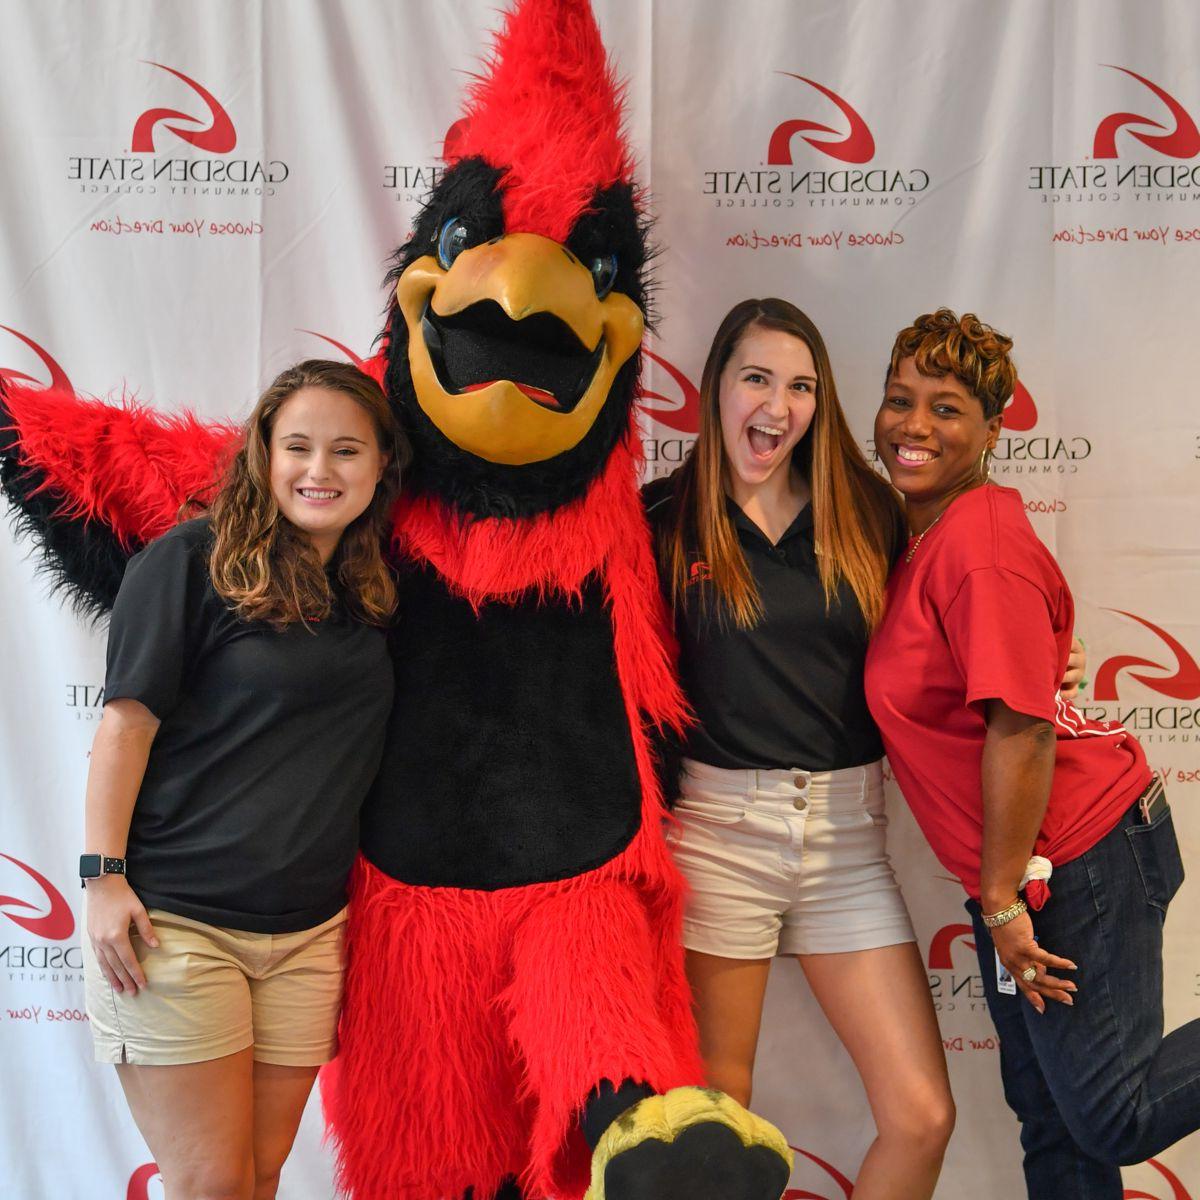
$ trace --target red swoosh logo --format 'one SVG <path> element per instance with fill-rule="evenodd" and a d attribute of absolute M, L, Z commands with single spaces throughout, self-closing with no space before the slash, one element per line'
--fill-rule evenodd
<path fill-rule="evenodd" d="M 1150 1159 L 1143 1164 L 1158 1172 L 1167 1182 L 1171 1188 L 1171 1195 L 1169 1200 L 1191 1200 L 1190 1195 L 1180 1179 L 1168 1168 L 1158 1160 Z M 1123 1193 L 1124 1200 L 1159 1200 L 1161 1199 L 1147 1192 L 1126 1189 Z"/>
<path fill-rule="evenodd" d="M 50 881 L 30 866 L 6 854 L 0 854 L 0 857 L 12 863 L 29 876 L 42 888 L 49 906 L 48 912 L 37 916 L 17 915 L 2 906 L 11 906 L 22 909 L 36 909 L 35 905 L 20 898 L 0 895 L 0 912 L 11 921 L 23 929 L 47 940 L 60 941 L 71 937 L 75 928 L 74 917 L 65 899 Z"/>
<path fill-rule="evenodd" d="M 361 370 L 367 371 L 363 358 L 342 343 L 326 335 L 307 329 L 302 329 L 298 331 L 318 338 L 340 351 L 350 362 Z"/>
<path fill-rule="evenodd" d="M 52 356 L 29 337 L 10 327 L 0 325 L 0 329 L 8 332 L 32 349 L 48 370 L 50 379 L 47 389 L 73 391 L 73 386 L 65 372 Z M 0 381 L 38 383 L 36 379 L 22 372 L 6 369 L 0 369 Z"/>
<path fill-rule="evenodd" d="M 657 392 L 641 390 L 637 402 L 640 409 L 658 423 L 685 434 L 693 435 L 698 432 L 700 395 L 696 387 L 683 372 L 663 357 L 648 350 L 643 350 L 645 356 L 661 366 L 677 386 L 683 401 L 672 405 L 670 397 Z M 661 401 L 665 407 L 646 401 Z"/>
<path fill-rule="evenodd" d="M 151 1162 L 138 1167 L 131 1176 L 127 1189 L 126 1200 L 149 1200 L 149 1182 L 161 1174 L 155 1162 Z"/>
<path fill-rule="evenodd" d="M 789 1146 L 794 1152 L 808 1159 L 826 1172 L 832 1181 L 836 1183 L 842 1192 L 842 1200 L 850 1200 L 854 1189 L 854 1183 L 830 1163 L 803 1149 L 795 1146 Z M 831 1200 L 827 1196 L 801 1189 L 788 1188 L 784 1193 L 780 1200 Z"/>
<path fill-rule="evenodd" d="M 1104 64 L 1136 79 L 1158 97 L 1169 111 L 1175 122 L 1175 128 L 1167 132 L 1156 134 L 1129 128 L 1130 135 L 1148 147 L 1164 155 L 1182 159 L 1196 157 L 1200 152 L 1200 132 L 1192 118 L 1179 102 L 1163 89 L 1144 77 L 1128 69 L 1110 64 Z M 1116 133 L 1126 126 L 1139 125 L 1161 130 L 1166 128 L 1162 123 L 1134 113 L 1122 112 L 1107 116 L 1097 127 L 1094 139 L 1093 157 L 1097 159 L 1117 159 Z"/>
<path fill-rule="evenodd" d="M 1131 671 L 1131 677 L 1154 691 L 1177 700 L 1192 700 L 1200 698 L 1200 667 L 1180 642 L 1161 628 L 1134 614 L 1120 610 L 1108 609 L 1136 622 L 1154 633 L 1164 642 L 1175 658 L 1174 674 L 1147 676 Z M 1094 699 L 1113 702 L 1118 699 L 1117 678 L 1120 671 L 1133 668 L 1150 668 L 1168 673 L 1172 667 L 1134 656 L 1115 656 L 1105 661 L 1097 671 L 1093 691 Z"/>
<path fill-rule="evenodd" d="M 1015 431 L 1027 431 L 1035 426 L 1038 415 L 1035 403 L 1030 393 L 1018 379 L 1015 384 L 1013 395 L 1003 412 L 1002 427 Z"/>
<path fill-rule="evenodd" d="M 951 924 L 940 929 L 931 940 L 928 957 L 928 965 L 931 970 L 953 970 L 953 944 L 960 937 L 964 939 L 963 944 L 973 952 L 976 948 L 973 940 L 973 927 L 966 924 Z"/>
<path fill-rule="evenodd" d="M 459 158 L 459 148 L 464 143 L 469 127 L 469 120 L 464 117 L 453 122 L 447 131 L 443 140 L 442 159 L 446 162 L 451 162 Z"/>
<path fill-rule="evenodd" d="M 849 123 L 849 131 L 840 141 L 815 139 L 806 135 L 804 131 L 826 133 L 837 137 L 838 129 L 806 120 L 788 120 L 779 125 L 771 135 L 768 150 L 768 164 L 773 165 L 792 165 L 791 142 L 794 135 L 800 133 L 809 145 L 838 160 L 850 163 L 865 163 L 875 155 L 875 145 L 873 137 L 863 118 L 843 99 L 831 90 L 811 79 L 788 72 L 778 72 L 808 84 L 832 101 Z"/>
<path fill-rule="evenodd" d="M 162 64 L 141 60 L 145 63 L 163 70 L 183 81 L 203 100 L 209 111 L 209 124 L 205 129 L 181 128 L 172 124 L 166 125 L 167 130 L 201 150 L 216 154 L 227 154 L 235 148 L 237 141 L 236 129 L 226 111 L 210 92 L 197 82 L 177 71 Z M 173 109 L 157 108 L 146 111 L 138 118 L 134 128 L 131 149 L 132 153 L 151 153 L 155 152 L 154 135 L 156 126 L 161 122 L 182 120 L 193 125 L 199 124 L 202 119 Z"/>

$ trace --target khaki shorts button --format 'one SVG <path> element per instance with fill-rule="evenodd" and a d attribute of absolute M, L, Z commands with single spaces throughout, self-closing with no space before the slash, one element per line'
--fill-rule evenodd
<path fill-rule="evenodd" d="M 804 789 L 809 785 L 809 780 L 804 774 L 797 774 L 794 778 L 794 784 L 797 788 Z"/>
<path fill-rule="evenodd" d="M 804 811 L 807 806 L 807 800 L 801 797 L 796 799 L 794 802 L 795 809 L 799 811 Z"/>

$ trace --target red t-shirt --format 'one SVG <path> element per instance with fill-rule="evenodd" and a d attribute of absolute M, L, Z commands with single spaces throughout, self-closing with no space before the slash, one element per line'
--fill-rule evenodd
<path fill-rule="evenodd" d="M 1057 754 L 1048 809 L 1033 850 L 1057 866 L 1081 855 L 1108 833 L 1149 782 L 1151 774 L 1139 743 L 1117 723 L 1090 721 L 1057 694 L 1072 642 L 1074 603 L 1061 571 L 1028 522 L 1018 491 L 986 484 L 957 497 L 916 548 L 910 563 L 900 559 L 889 578 L 887 612 L 869 647 L 865 672 L 868 702 L 903 794 L 940 862 L 957 876 L 972 897 L 979 899 L 983 819 L 981 776 L 986 700 L 997 698 L 1013 710 L 1052 722 L 1057 734 Z"/>

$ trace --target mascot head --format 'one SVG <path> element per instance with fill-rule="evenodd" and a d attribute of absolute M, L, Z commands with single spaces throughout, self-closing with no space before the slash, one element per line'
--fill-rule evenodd
<path fill-rule="evenodd" d="M 415 485 L 467 515 L 521 517 L 552 510 L 584 493 L 630 425 L 644 323 L 646 246 L 623 128 L 621 95 L 587 0 L 520 0 L 506 17 L 483 75 L 468 90 L 463 114 L 445 139 L 447 169 L 397 256 L 387 334 L 387 385 L 416 448 Z"/>

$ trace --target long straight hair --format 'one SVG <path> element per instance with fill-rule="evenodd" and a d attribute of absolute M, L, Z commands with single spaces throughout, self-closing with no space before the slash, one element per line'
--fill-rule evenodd
<path fill-rule="evenodd" d="M 751 329 L 778 330 L 800 339 L 811 351 L 817 374 L 816 407 L 811 426 L 792 451 L 793 461 L 810 486 L 819 575 L 828 609 L 835 600 L 840 582 L 845 581 L 856 597 L 870 631 L 883 616 L 885 584 L 903 517 L 889 486 L 871 469 L 851 434 L 839 402 L 826 346 L 813 322 L 795 306 L 779 298 L 742 300 L 724 317 L 714 337 L 701 377 L 699 432 L 691 454 L 675 474 L 671 518 L 664 524 L 659 550 L 669 579 L 672 605 L 679 610 L 689 581 L 689 556 L 697 554 L 705 564 L 718 606 L 717 618 L 750 629 L 762 616 L 761 600 L 725 505 L 728 471 L 719 410 L 721 376 L 736 346 Z"/>
<path fill-rule="evenodd" d="M 395 582 L 383 555 L 391 507 L 398 494 L 401 471 L 411 454 L 383 392 L 375 381 L 351 364 L 325 360 L 306 360 L 282 372 L 263 393 L 246 424 L 244 440 L 209 511 L 213 540 L 209 566 L 214 589 L 246 620 L 261 620 L 280 628 L 291 623 L 329 617 L 334 596 L 324 567 L 311 543 L 281 514 L 270 485 L 270 440 L 275 418 L 286 400 L 304 388 L 320 388 L 347 395 L 371 416 L 380 448 L 389 458 L 369 506 L 342 533 L 333 561 L 347 609 L 358 620 L 375 625 L 387 625 L 397 603 Z"/>

